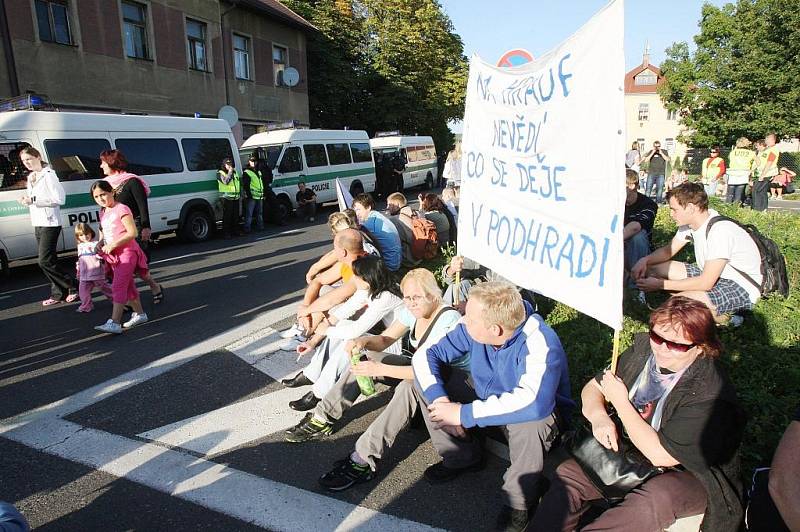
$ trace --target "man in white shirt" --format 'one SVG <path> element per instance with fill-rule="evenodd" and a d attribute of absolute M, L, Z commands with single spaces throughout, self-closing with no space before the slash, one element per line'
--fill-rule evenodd
<path fill-rule="evenodd" d="M 714 209 L 708 209 L 708 198 L 702 186 L 695 183 L 684 183 L 667 193 L 671 216 L 680 227 L 671 242 L 639 260 L 630 273 L 640 289 L 646 291 L 665 290 L 698 300 L 707 305 L 718 321 L 725 321 L 724 315 L 751 309 L 760 297 L 760 284 L 762 280 L 760 251 L 746 230 L 729 221 L 716 221 L 706 235 L 709 221 L 719 215 Z M 694 244 L 696 265 L 670 260 L 691 240 Z M 742 321 L 741 316 L 735 315 L 730 320 L 737 327 Z"/>

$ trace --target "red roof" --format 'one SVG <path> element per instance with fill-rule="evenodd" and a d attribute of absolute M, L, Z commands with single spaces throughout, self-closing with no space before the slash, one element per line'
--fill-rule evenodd
<path fill-rule="evenodd" d="M 643 63 L 626 73 L 624 80 L 624 88 L 625 94 L 653 94 L 657 93 L 657 88 L 664 83 L 665 79 L 660 70 L 657 66 L 651 64 L 647 64 Z M 655 85 L 635 85 L 634 78 L 645 70 L 651 70 L 657 77 L 657 81 Z"/>
<path fill-rule="evenodd" d="M 277 0 L 240 0 L 241 5 L 244 5 L 253 9 L 273 16 L 273 17 L 291 25 L 307 31 L 319 31 L 315 26 Z"/>

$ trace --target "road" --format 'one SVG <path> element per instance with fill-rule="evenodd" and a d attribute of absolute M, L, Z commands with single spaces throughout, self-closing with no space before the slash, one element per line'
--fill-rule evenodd
<path fill-rule="evenodd" d="M 301 369 L 292 355 L 275 349 L 278 339 L 276 332 L 286 326 L 294 304 L 303 292 L 305 270 L 331 243 L 326 224 L 294 224 L 286 228 L 272 228 L 258 235 L 191 245 L 166 237 L 156 247 L 151 273 L 166 287 L 164 304 L 153 307 L 148 289 L 141 293 L 151 322 L 115 337 L 92 330 L 110 315 L 110 303 L 98 300 L 91 315 L 75 313 L 76 305 L 40 306 L 47 293 L 42 274 L 32 265 L 14 267 L 0 294 L 0 498 L 15 504 L 38 530 L 310 530 L 359 529 L 415 530 L 436 529 L 471 530 L 490 528 L 500 506 L 499 489 L 505 462 L 491 455 L 486 469 L 443 486 L 431 487 L 421 477 L 425 468 L 438 460 L 423 429 L 402 432 L 374 480 L 335 496 L 321 489 L 315 480 L 349 452 L 357 438 L 389 399 L 390 390 L 357 404 L 328 439 L 300 445 L 283 442 L 282 432 L 301 417 L 286 405 L 307 390 L 286 390 L 276 381 Z"/>

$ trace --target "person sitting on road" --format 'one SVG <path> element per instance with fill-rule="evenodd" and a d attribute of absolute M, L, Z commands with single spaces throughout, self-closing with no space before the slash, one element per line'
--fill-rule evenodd
<path fill-rule="evenodd" d="M 744 318 L 734 313 L 752 308 L 760 297 L 760 284 L 762 280 L 760 252 L 754 241 L 744 229 L 729 221 L 718 221 L 706 234 L 709 220 L 720 215 L 714 210 L 708 208 L 708 197 L 701 184 L 685 183 L 667 193 L 670 214 L 679 227 L 671 242 L 640 259 L 631 270 L 631 274 L 640 290 L 647 292 L 659 290 L 674 292 L 702 302 L 708 306 L 717 321 L 724 322 L 726 314 L 732 314 L 731 325 L 740 326 Z M 688 264 L 671 260 L 689 241 L 693 241 L 696 260 L 696 264 Z M 746 279 L 743 274 L 749 276 L 753 282 Z"/>
<path fill-rule="evenodd" d="M 300 373 L 292 379 L 288 379 L 285 384 L 290 387 L 300 381 L 307 380 L 314 384 L 313 389 L 298 400 L 288 403 L 292 409 L 301 411 L 310 410 L 327 394 L 348 366 L 350 361 L 349 352 L 345 351 L 345 344 L 347 340 L 360 337 L 381 321 L 387 326 L 392 322 L 394 310 L 402 304 L 401 293 L 396 282 L 386 268 L 382 260 L 373 256 L 368 255 L 357 258 L 352 265 L 353 273 L 352 284 L 356 289 L 353 295 L 345 302 L 329 312 L 317 328 L 313 336 L 296 347 L 299 357 L 311 352 L 314 353 L 308 366 Z M 400 345 L 395 345 L 394 354 L 400 353 Z"/>
<path fill-rule="evenodd" d="M 476 284 L 488 281 L 496 281 L 511 282 L 502 276 L 471 259 L 462 256 L 456 255 L 443 267 L 441 272 L 443 281 L 447 287 L 443 297 L 444 302 L 449 305 L 455 305 L 455 294 L 458 294 L 458 303 L 457 308 L 463 313 L 469 294 L 470 288 Z M 535 312 L 537 307 L 533 291 L 517 286 L 524 300 L 531 304 Z M 458 286 L 455 285 L 455 275 L 460 272 L 460 282 Z"/>
<path fill-rule="evenodd" d="M 522 530 L 528 521 L 528 510 L 538 500 L 539 484 L 545 455 L 558 435 L 560 420 L 566 421 L 574 404 L 571 400 L 567 358 L 557 335 L 520 295 L 515 286 L 505 282 L 486 282 L 471 288 L 463 320 L 434 345 L 415 351 L 412 361 L 416 385 L 414 391 L 434 447 L 443 460 L 427 468 L 423 477 L 432 484 L 447 482 L 466 472 L 483 468 L 481 444 L 471 429 L 477 427 L 498 426 L 507 433 L 511 464 L 504 476 L 503 492 L 504 506 L 498 517 L 497 528 Z M 464 371 L 458 367 L 465 356 L 469 356 L 469 371 Z"/>
<path fill-rule="evenodd" d="M 437 235 L 440 246 L 444 246 L 451 242 L 455 242 L 457 238 L 457 234 L 456 222 L 451 213 L 440 197 L 433 193 L 420 194 L 420 209 L 419 214 L 432 221 L 436 227 Z"/>
<path fill-rule="evenodd" d="M 592 433 L 602 447 L 619 452 L 621 434 L 608 411 L 613 407 L 631 444 L 655 467 L 673 468 L 654 476 L 626 495 L 622 502 L 605 511 L 582 530 L 662 531 L 671 526 L 676 519 L 704 513 L 702 531 L 737 531 L 743 514 L 738 452 L 744 424 L 735 389 L 718 359 L 722 349 L 711 312 L 701 302 L 676 295 L 657 308 L 649 317 L 650 332 L 637 335 L 631 348 L 620 356 L 616 375 L 607 369 L 586 383 L 581 393 L 583 415 L 591 425 Z M 530 525 L 532 531 L 573 531 L 592 500 L 604 499 L 601 493 L 577 461 L 570 459 L 561 464 Z"/>
<path fill-rule="evenodd" d="M 401 381 L 402 391 L 398 388 L 386 409 L 358 441 L 350 460 L 344 460 L 346 467 L 338 467 L 319 481 L 331 491 L 342 491 L 357 482 L 369 480 L 379 458 L 410 419 L 408 413 L 417 407 L 410 392 L 413 376 L 410 357 L 419 346 L 435 344 L 461 317 L 458 312 L 442 303 L 440 290 L 432 273 L 428 270 L 420 268 L 408 272 L 401 282 L 404 306 L 396 312 L 394 322 L 380 334 L 364 336 L 346 342 L 344 351 L 351 354 L 354 349 L 367 350 L 367 359 L 348 366 L 333 388 L 314 409 L 297 425 L 287 431 L 286 440 L 296 444 L 329 435 L 333 432 L 333 426 L 353 404 L 361 392 L 356 380 L 357 375 L 385 379 L 391 384 Z M 411 350 L 398 354 L 383 352 L 406 336 Z"/>
<path fill-rule="evenodd" d="M 396 192 L 390 195 L 387 199 L 387 207 L 386 216 L 395 226 L 398 232 L 400 239 L 402 251 L 402 261 L 401 266 L 405 268 L 413 268 L 421 262 L 413 257 L 412 246 L 414 239 L 412 228 L 413 218 L 415 214 L 413 210 L 408 204 L 405 196 L 402 193 Z"/>
<path fill-rule="evenodd" d="M 305 182 L 301 181 L 298 184 L 298 192 L 296 193 L 297 211 L 298 216 L 306 219 L 310 222 L 314 222 L 314 218 L 316 214 L 317 202 L 316 194 L 311 188 L 307 188 Z"/>
<path fill-rule="evenodd" d="M 459 188 L 452 186 L 446 186 L 442 192 L 441 197 L 442 201 L 449 210 L 457 224 L 459 211 Z"/>
<path fill-rule="evenodd" d="M 643 257 L 649 254 L 651 250 L 651 235 L 658 207 L 652 199 L 638 192 L 638 176 L 635 171 L 628 169 L 626 173 L 626 195 L 623 230 L 624 250 L 624 266 L 626 272 L 630 272 L 634 265 Z M 631 279 L 630 283 L 635 286 Z"/>
<path fill-rule="evenodd" d="M 374 238 L 388 269 L 393 272 L 397 271 L 400 267 L 402 259 L 402 249 L 399 234 L 394 224 L 385 216 L 374 209 L 375 205 L 374 201 L 369 194 L 363 193 L 356 196 L 353 201 L 353 208 L 362 227 L 368 231 Z"/>

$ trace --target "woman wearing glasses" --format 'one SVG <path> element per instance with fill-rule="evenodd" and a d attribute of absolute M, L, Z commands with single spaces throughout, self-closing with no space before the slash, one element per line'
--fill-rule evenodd
<path fill-rule="evenodd" d="M 593 436 L 607 449 L 618 450 L 620 435 L 607 410 L 607 402 L 615 409 L 630 441 L 652 465 L 666 469 L 629 492 L 620 503 L 605 511 L 582 530 L 662 531 L 679 518 L 704 513 L 703 531 L 725 531 L 738 529 L 742 513 L 738 450 L 744 423 L 733 386 L 718 361 L 722 347 L 717 336 L 714 319 L 705 304 L 676 295 L 656 309 L 650 317 L 650 333 L 636 336 L 633 347 L 620 357 L 616 376 L 607 370 L 589 381 L 581 392 L 583 416 L 591 423 Z M 604 498 L 575 459 L 569 459 L 558 467 L 550 489 L 542 500 L 532 524 L 532 530 L 574 530 L 590 502 Z"/>

